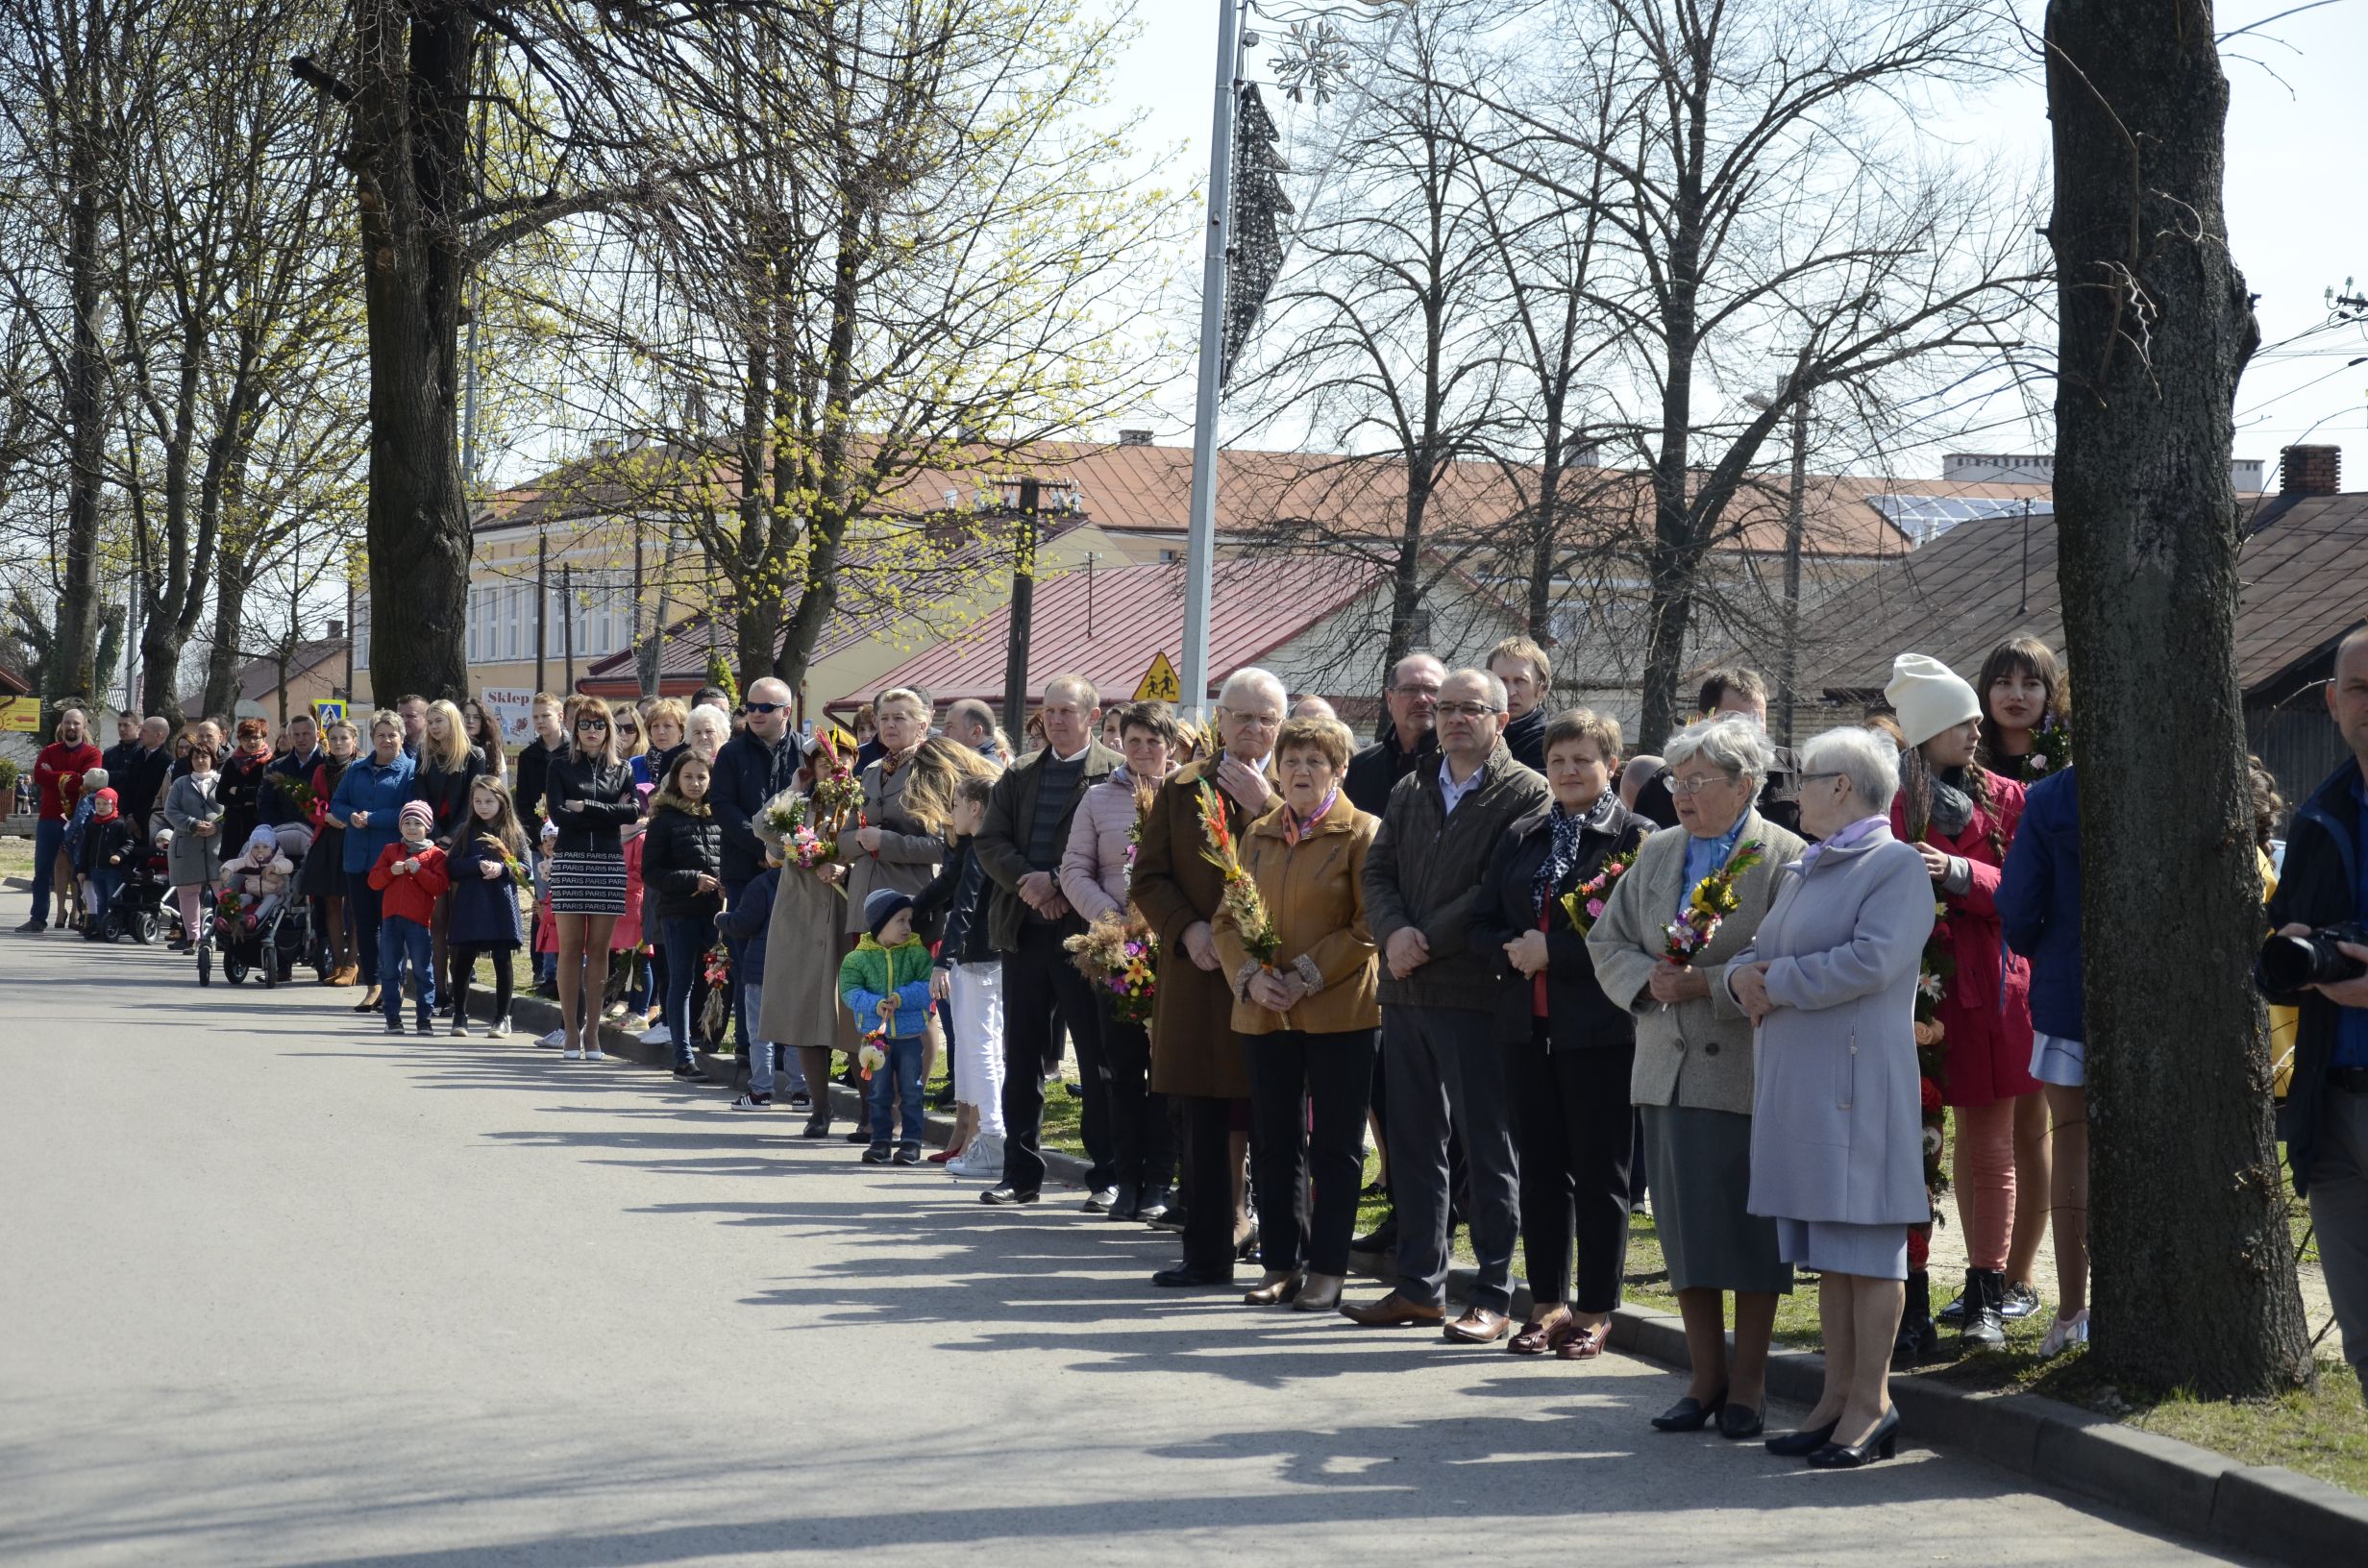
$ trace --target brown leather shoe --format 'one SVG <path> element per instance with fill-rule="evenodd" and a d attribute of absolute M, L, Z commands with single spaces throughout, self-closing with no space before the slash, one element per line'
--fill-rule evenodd
<path fill-rule="evenodd" d="M 1401 1327 L 1441 1323 L 1444 1318 L 1443 1309 L 1416 1303 L 1394 1290 L 1377 1301 L 1364 1305 L 1343 1305 L 1340 1309 L 1343 1315 L 1361 1325 L 1370 1327 Z"/>
<path fill-rule="evenodd" d="M 1473 1344 L 1492 1343 L 1505 1336 L 1512 1329 L 1512 1321 L 1505 1313 L 1474 1305 L 1461 1316 L 1443 1327 L 1443 1335 L 1445 1339 Z"/>

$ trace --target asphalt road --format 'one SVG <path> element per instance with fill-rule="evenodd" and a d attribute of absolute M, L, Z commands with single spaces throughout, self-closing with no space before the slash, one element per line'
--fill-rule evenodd
<path fill-rule="evenodd" d="M 995 1213 L 939 1171 L 861 1167 L 847 1145 L 798 1142 L 790 1115 L 748 1116 L 642 1067 L 568 1065 L 522 1041 L 390 1039 L 316 989 L 197 988 L 187 961 L 51 934 L 0 943 L 0 1560 L 12 1564 L 743 1564 L 854 1555 L 888 1562 L 1525 1561 L 2157 1565 L 2219 1559 L 1970 1459 L 1922 1448 L 1859 1474 L 1818 1474 L 1713 1436 L 1664 1436 L 1644 1424 L 1683 1391 L 1671 1373 L 1616 1357 L 1574 1367 L 1148 1286 L 1172 1240 L 1055 1207 Z M 0 894 L 0 927 L 24 919 L 24 894 Z"/>

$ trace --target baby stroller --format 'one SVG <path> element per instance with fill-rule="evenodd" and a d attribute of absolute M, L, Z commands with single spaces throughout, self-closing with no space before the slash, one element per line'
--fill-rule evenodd
<path fill-rule="evenodd" d="M 267 990 L 290 979 L 296 963 L 314 955 L 310 902 L 295 893 L 302 861 L 310 837 L 300 828 L 281 832 L 280 850 L 296 868 L 287 877 L 288 888 L 278 907 L 259 919 L 250 906 L 259 899 L 225 894 L 209 921 L 213 944 L 220 949 L 223 974 L 234 985 L 244 983 L 250 973 L 257 975 Z M 206 962 L 202 945 L 200 952 L 201 983 L 205 983 Z"/>
<path fill-rule="evenodd" d="M 132 859 L 109 907 L 110 939 L 119 933 L 143 945 L 154 943 L 162 932 L 168 911 L 173 911 L 166 849 L 152 846 L 144 853 Z"/>

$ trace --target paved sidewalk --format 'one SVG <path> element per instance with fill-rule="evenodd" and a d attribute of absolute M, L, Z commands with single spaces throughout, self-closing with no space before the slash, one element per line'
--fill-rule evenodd
<path fill-rule="evenodd" d="M 1679 1379 L 1642 1362 L 1542 1363 L 1147 1286 L 1173 1239 L 1057 1206 L 992 1213 L 940 1170 L 861 1167 L 847 1144 L 800 1142 L 793 1115 L 743 1115 L 643 1067 L 565 1065 L 524 1041 L 390 1039 L 319 987 L 197 989 L 189 961 L 53 935 L 0 938 L 0 1061 L 12 1073 L 0 1119 L 0 1561 L 28 1564 L 747 1564 L 857 1552 L 897 1563 L 1373 1560 L 2138 1564 L 2225 1560 L 2042 1492 L 1974 1459 L 1923 1450 L 1860 1474 L 1820 1475 L 1710 1436 L 1663 1436 L 1643 1423 L 1680 1394 Z M 0 894 L 0 925 L 24 919 L 24 894 Z"/>

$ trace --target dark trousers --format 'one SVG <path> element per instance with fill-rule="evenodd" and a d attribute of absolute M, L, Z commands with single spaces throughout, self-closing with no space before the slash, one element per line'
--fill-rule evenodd
<path fill-rule="evenodd" d="M 1182 1152 L 1186 1214 L 1182 1236 L 1184 1265 L 1229 1278 L 1235 1259 L 1231 1143 L 1235 1100 L 1200 1096 L 1172 1096 L 1183 1106 L 1184 1144 Z"/>
<path fill-rule="evenodd" d="M 694 1062 L 691 1001 L 695 983 L 700 977 L 708 936 L 714 929 L 710 923 L 696 917 L 661 917 L 661 948 L 666 960 L 663 977 L 663 1016 L 672 1035 L 675 1062 L 679 1066 Z"/>
<path fill-rule="evenodd" d="M 725 942 L 728 957 L 728 1013 L 735 1040 L 745 1045 L 756 1039 L 746 1016 L 746 995 L 744 974 L 745 942 L 728 937 Z M 725 898 L 728 906 L 735 907 L 752 879 L 724 882 Z M 752 978 L 761 989 L 762 978 L 760 974 Z M 719 1041 L 711 1043 L 719 1047 L 727 1042 Z M 815 1091 L 826 1095 L 826 1088 Z"/>
<path fill-rule="evenodd" d="M 36 923 L 48 919 L 58 859 L 62 851 L 67 824 L 66 821 L 42 818 L 36 824 L 31 919 Z M 58 912 L 60 923 L 64 923 L 71 913 L 69 909 L 62 908 Z"/>
<path fill-rule="evenodd" d="M 1443 1306 L 1450 1261 L 1451 1136 L 1460 1135 L 1468 1164 L 1469 1222 L 1478 1274 L 1469 1302 L 1500 1311 L 1509 1308 L 1512 1256 L 1518 1230 L 1518 1164 L 1512 1132 L 1503 1049 L 1494 1037 L 1492 1017 L 1477 1010 L 1396 1004 L 1384 1009 L 1383 1050 L 1389 1073 L 1389 1146 L 1399 1228 L 1396 1256 L 1399 1294 L 1424 1305 Z"/>
<path fill-rule="evenodd" d="M 1004 1040 L 1006 1073 L 1002 1093 L 1005 1129 L 1003 1185 L 1023 1192 L 1040 1191 L 1047 1169 L 1041 1152 L 1045 1060 L 1056 1015 L 1070 1027 L 1086 1081 L 1083 1132 L 1088 1153 L 1096 1167 L 1096 1188 L 1107 1185 L 1110 1157 L 1107 1123 L 1108 1104 L 1096 1081 L 1100 1063 L 1099 1049 L 1089 1050 L 1087 1041 L 1096 1037 L 1096 1004 L 1091 986 L 1062 948 L 1063 927 L 1031 921 L 1023 925 L 1016 949 L 1002 955 L 1005 1021 Z"/>
<path fill-rule="evenodd" d="M 1172 1187 L 1175 1156 L 1174 1137 L 1166 1097 L 1149 1089 L 1150 1042 L 1143 1023 L 1120 1021 L 1113 1016 L 1107 992 L 1100 994 L 1100 1040 L 1108 1075 L 1107 1090 L 1113 1159 L 1112 1186 L 1134 1188 L 1138 1194 L 1165 1196 Z"/>
<path fill-rule="evenodd" d="M 493 977 L 495 1017 L 506 1018 L 511 1012 L 513 996 L 513 956 L 516 947 L 478 943 L 456 943 L 451 948 L 451 969 L 457 1017 L 468 1017 L 470 993 L 480 959 L 490 961 Z"/>
<path fill-rule="evenodd" d="M 1363 1138 L 1377 1041 L 1374 1029 L 1327 1034 L 1288 1031 L 1248 1038 L 1246 1043 L 1252 1088 L 1252 1165 L 1258 1195 L 1260 1247 L 1264 1268 L 1270 1273 L 1303 1268 L 1344 1277 L 1362 1183 Z"/>
<path fill-rule="evenodd" d="M 1566 1302 L 1582 1312 L 1609 1312 L 1618 1306 L 1627 1246 L 1633 1114 L 1628 1095 L 1634 1042 L 1605 1047 L 1548 1051 L 1541 1019 L 1529 1039 L 1504 1046 L 1519 1159 L 1520 1224 L 1528 1279 L 1538 1304 Z M 1572 1292 L 1574 1239 L 1576 1290 Z"/>
<path fill-rule="evenodd" d="M 366 872 L 347 872 L 347 918 L 362 983 L 366 986 L 380 985 L 380 932 L 382 923 L 382 894 L 369 886 Z"/>

